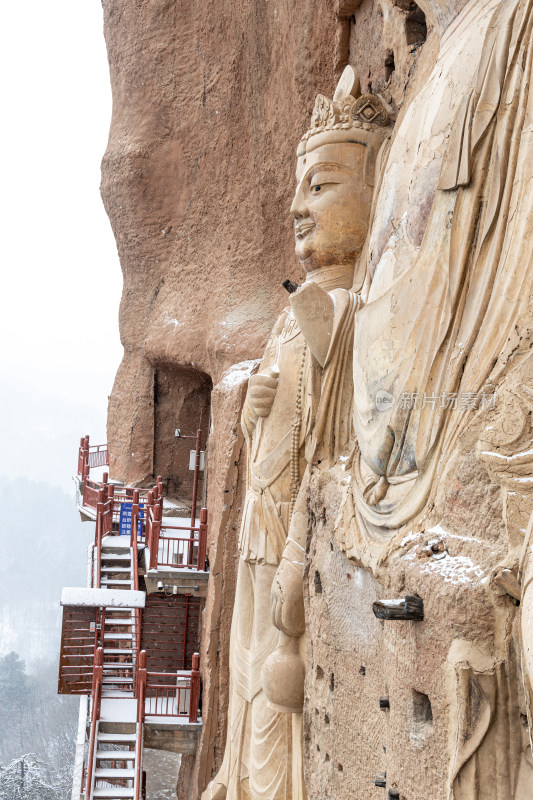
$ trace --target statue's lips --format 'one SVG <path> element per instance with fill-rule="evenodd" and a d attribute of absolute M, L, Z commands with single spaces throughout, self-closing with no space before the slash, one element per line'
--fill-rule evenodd
<path fill-rule="evenodd" d="M 295 226 L 295 234 L 297 239 L 302 239 L 315 228 L 315 224 L 311 222 L 304 222 L 306 223 L 301 223 Z"/>

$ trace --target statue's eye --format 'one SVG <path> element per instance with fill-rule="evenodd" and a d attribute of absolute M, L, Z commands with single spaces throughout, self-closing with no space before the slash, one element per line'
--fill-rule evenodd
<path fill-rule="evenodd" d="M 311 187 L 311 191 L 314 193 L 319 193 L 321 190 L 321 185 L 315 185 Z"/>

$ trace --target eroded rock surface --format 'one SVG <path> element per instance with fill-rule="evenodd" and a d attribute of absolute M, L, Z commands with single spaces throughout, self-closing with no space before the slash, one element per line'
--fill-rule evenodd
<path fill-rule="evenodd" d="M 496 800 L 525 800 L 533 790 L 527 720 L 531 675 L 530 616 L 532 571 L 527 543 L 531 536 L 532 402 L 528 205 L 527 72 L 530 68 L 531 2 L 412 0 L 214 0 L 210 2 L 105 0 L 104 11 L 114 102 L 110 138 L 103 164 L 102 194 L 115 233 L 125 280 L 119 322 L 125 352 L 109 403 L 108 434 L 114 476 L 138 483 L 162 473 L 168 491 L 179 495 L 186 455 L 178 450 L 173 430 L 194 433 L 202 410 L 209 455 L 208 485 L 210 582 L 203 627 L 202 659 L 204 725 L 198 753 L 182 761 L 180 798 L 198 798 L 221 766 L 226 740 L 229 640 L 238 556 L 237 541 L 245 492 L 246 454 L 239 421 L 248 383 L 279 313 L 288 302 L 281 280 L 301 281 L 288 211 L 294 190 L 295 144 L 305 129 L 317 91 L 329 98 L 346 63 L 356 67 L 362 92 L 376 93 L 387 105 L 394 129 L 381 155 L 372 222 L 364 253 L 364 281 L 352 290 L 363 297 L 365 328 L 355 315 L 355 434 L 340 454 L 311 459 L 304 503 L 308 521 L 304 581 L 307 651 L 303 736 L 304 770 L 309 800 L 372 798 L 386 785 L 390 798 L 475 800 L 494 788 Z M 390 425 L 369 435 L 365 427 L 365 402 L 378 387 L 398 402 L 400 392 L 446 395 L 471 388 L 498 399 L 484 408 L 459 408 L 461 423 L 448 425 L 437 398 L 434 417 L 412 406 L 412 417 L 390 410 Z M 407 595 L 424 600 L 424 622 L 377 620 L 371 604 Z M 434 266 L 451 251 L 459 264 L 462 248 L 480 260 L 453 285 Z M 434 470 L 409 517 L 404 508 L 402 478 L 425 473 Z M 494 269 L 489 287 L 482 281 L 499 248 L 513 255 L 516 270 Z M 432 323 L 446 308 L 451 334 L 443 338 Z M 404 380 L 406 353 L 416 366 L 418 382 Z M 397 446 L 400 470 L 382 466 Z M 466 323 L 450 349 L 464 305 Z M 429 380 L 421 365 L 437 365 Z"/>

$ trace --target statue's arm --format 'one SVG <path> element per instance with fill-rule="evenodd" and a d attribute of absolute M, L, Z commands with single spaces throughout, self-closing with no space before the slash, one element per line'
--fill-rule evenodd
<path fill-rule="evenodd" d="M 301 331 L 310 349 L 320 366 L 324 367 L 330 347 L 334 321 L 334 302 L 329 293 L 314 283 L 306 283 L 298 291 L 291 295 L 291 305 Z"/>
<path fill-rule="evenodd" d="M 286 545 L 271 588 L 271 615 L 274 625 L 284 633 L 290 636 L 299 636 L 305 631 L 305 621 L 303 597 L 303 576 L 307 531 L 307 512 L 306 503 L 309 478 L 309 467 L 302 481 L 291 518 Z"/>

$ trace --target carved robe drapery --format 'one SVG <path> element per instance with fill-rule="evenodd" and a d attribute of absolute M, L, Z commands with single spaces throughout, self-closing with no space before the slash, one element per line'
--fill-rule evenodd
<path fill-rule="evenodd" d="M 233 800 L 304 800 L 301 739 L 301 725 L 294 724 L 293 715 L 272 710 L 261 687 L 261 669 L 266 659 L 276 648 L 280 636 L 270 617 L 270 589 L 286 543 L 290 514 L 291 488 L 291 444 L 295 417 L 298 380 L 301 373 L 301 407 L 298 449 L 302 476 L 305 468 L 304 448 L 313 420 L 313 398 L 317 393 L 318 367 L 307 350 L 293 313 L 284 311 L 275 328 L 259 369 L 262 373 L 274 367 L 279 369 L 279 384 L 269 416 L 257 418 L 248 399 L 243 408 L 242 423 L 247 445 L 248 459 L 247 487 L 239 539 L 240 554 L 230 647 L 230 694 L 226 748 L 222 767 L 203 795 L 205 799 L 223 797 Z"/>
<path fill-rule="evenodd" d="M 417 260 L 403 268 L 383 293 L 376 292 L 367 276 L 367 305 L 356 315 L 354 343 L 355 428 L 360 454 L 355 465 L 354 495 L 358 512 L 369 525 L 395 530 L 412 518 L 425 506 L 438 474 L 459 435 L 473 416 L 472 398 L 492 388 L 502 377 L 506 343 L 517 320 L 527 312 L 531 280 L 533 197 L 530 187 L 532 167 L 531 90 L 533 3 L 515 0 L 500 5 L 488 29 L 475 85 L 462 102 L 453 126 L 425 234 Z M 381 490 L 374 503 L 367 502 L 364 489 L 381 481 Z M 375 402 L 379 394 L 392 397 L 391 405 Z"/>
<path fill-rule="evenodd" d="M 458 106 L 451 130 L 435 132 L 445 144 L 437 190 L 432 199 L 423 241 L 411 260 L 414 249 L 397 247 L 397 258 L 388 280 L 376 281 L 370 267 L 361 293 L 366 304 L 355 312 L 353 345 L 342 339 L 356 294 L 340 293 L 337 298 L 332 341 L 344 343 L 339 351 L 330 350 L 329 358 L 341 363 L 353 347 L 353 403 L 340 393 L 344 415 L 353 414 L 355 448 L 345 491 L 345 499 L 334 534 L 345 555 L 378 576 L 384 574 L 407 529 L 428 506 L 461 433 L 472 423 L 481 394 L 491 397 L 510 370 L 527 356 L 527 349 L 511 354 L 513 332 L 530 327 L 533 231 L 533 100 L 531 89 L 533 54 L 533 0 L 469 3 L 468 13 L 484 8 L 494 12 L 480 51 L 476 53 L 477 74 Z M 466 645 L 463 660 L 448 664 L 455 705 L 448 724 L 454 749 L 450 754 L 449 797 L 455 800 L 523 800 L 530 796 L 531 766 L 520 736 L 520 683 L 513 650 L 500 642 L 485 650 L 481 667 L 469 659 Z M 483 624 L 467 633 L 482 640 Z M 487 617 L 494 599 L 486 596 Z M 400 236 L 395 230 L 391 250 Z M 453 589 L 449 591 L 449 603 L 454 603 Z"/>

